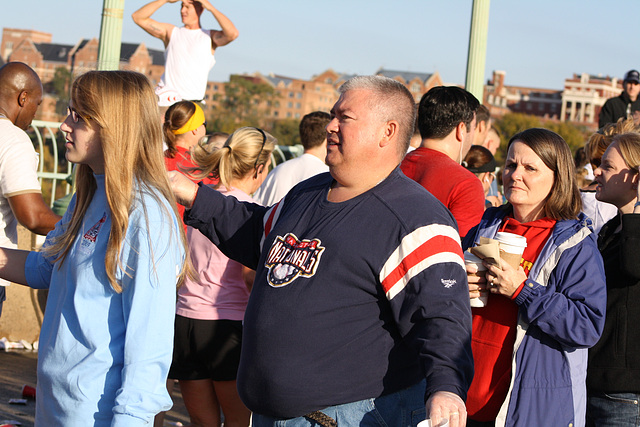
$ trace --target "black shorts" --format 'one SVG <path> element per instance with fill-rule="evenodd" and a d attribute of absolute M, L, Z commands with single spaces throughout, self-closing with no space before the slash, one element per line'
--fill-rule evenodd
<path fill-rule="evenodd" d="M 231 320 L 206 320 L 190 319 L 176 314 L 173 359 L 169 374 L 169 379 L 186 380 L 193 380 L 210 379 L 214 381 L 231 381 L 236 379 L 240 357 L 242 333 L 242 322 Z"/>

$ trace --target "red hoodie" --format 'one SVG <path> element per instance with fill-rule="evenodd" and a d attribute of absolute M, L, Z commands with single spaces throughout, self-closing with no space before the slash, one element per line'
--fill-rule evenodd
<path fill-rule="evenodd" d="M 472 340 L 475 374 L 468 393 L 467 402 L 468 417 L 476 421 L 491 421 L 495 420 L 508 392 L 511 376 L 511 362 L 516 335 L 516 329 L 518 314 L 518 306 L 513 302 L 522 288 L 522 284 L 510 299 L 501 295 L 489 294 L 487 306 L 482 308 L 472 308 L 473 319 Z M 522 224 L 510 216 L 505 218 L 500 230 L 527 237 L 527 245 L 520 264 L 527 275 L 551 233 L 557 221 L 545 217 L 531 222 Z"/>

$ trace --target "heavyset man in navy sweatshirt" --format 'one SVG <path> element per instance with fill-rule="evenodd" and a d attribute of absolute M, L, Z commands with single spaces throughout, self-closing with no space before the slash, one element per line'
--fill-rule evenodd
<path fill-rule="evenodd" d="M 331 111 L 326 162 L 331 172 L 315 176 L 293 188 L 281 202 L 268 208 L 227 198 L 203 185 L 197 188 L 174 173 L 172 179 L 178 199 L 187 207 L 185 222 L 203 232 L 228 256 L 256 270 L 256 277 L 245 316 L 242 354 L 237 383 L 242 400 L 253 412 L 253 426 L 308 426 L 313 425 L 366 426 L 371 425 L 414 426 L 426 417 L 436 420 L 448 419 L 451 427 L 464 427 L 466 420 L 464 400 L 474 372 L 470 347 L 471 321 L 466 274 L 456 223 L 449 211 L 420 185 L 403 175 L 398 166 L 407 150 L 414 123 L 415 107 L 411 94 L 400 83 L 384 77 L 360 76 L 347 81 L 340 89 L 341 96 Z"/>

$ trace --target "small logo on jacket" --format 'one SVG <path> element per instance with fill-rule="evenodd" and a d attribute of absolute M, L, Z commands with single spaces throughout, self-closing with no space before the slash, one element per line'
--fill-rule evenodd
<path fill-rule="evenodd" d="M 106 211 L 100 220 L 95 224 L 83 235 L 82 240 L 80 244 L 80 249 L 86 252 L 90 250 L 90 249 L 95 243 L 98 235 L 102 226 L 106 221 L 107 216 Z"/>
<path fill-rule="evenodd" d="M 458 282 L 454 279 L 441 279 L 441 283 L 443 284 L 446 289 L 450 288 L 456 284 Z"/>
<path fill-rule="evenodd" d="M 266 259 L 265 265 L 269 270 L 267 274 L 268 283 L 273 287 L 279 287 L 288 285 L 299 276 L 306 277 L 312 277 L 315 273 L 321 256 L 325 248 L 321 244 L 320 240 L 316 239 L 310 240 L 299 240 L 293 233 L 288 233 L 284 237 L 278 236 L 274 241 Z"/>

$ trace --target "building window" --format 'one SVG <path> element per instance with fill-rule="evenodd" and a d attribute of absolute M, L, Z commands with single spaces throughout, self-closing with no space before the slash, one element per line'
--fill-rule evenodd
<path fill-rule="evenodd" d="M 297 119 L 301 118 L 300 117 L 300 113 L 295 113 L 294 117 Z"/>
<path fill-rule="evenodd" d="M 289 95 L 287 95 L 291 98 L 295 97 L 294 96 L 294 93 L 293 92 L 289 92 Z"/>
<path fill-rule="evenodd" d="M 293 108 L 293 104 L 292 102 L 288 102 L 287 105 L 288 108 Z"/>
<path fill-rule="evenodd" d="M 296 103 L 296 109 L 300 109 L 301 107 L 301 103 L 297 102 L 299 103 Z"/>
<path fill-rule="evenodd" d="M 302 97 L 302 93 L 300 92 L 298 92 L 296 96 L 297 96 L 298 99 L 301 99 Z M 303 88 L 304 90 L 304 87 Z"/>
<path fill-rule="evenodd" d="M 287 118 L 291 118 L 292 117 L 292 113 L 291 112 L 287 112 Z"/>
<path fill-rule="evenodd" d="M 421 87 L 420 84 L 416 83 L 412 83 L 410 89 L 411 92 L 417 93 L 421 91 Z"/>
<path fill-rule="evenodd" d="M 273 113 L 274 117 L 278 117 L 279 115 L 279 113 L 276 109 Z"/>

